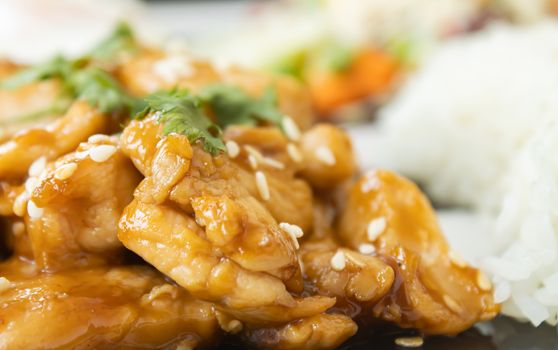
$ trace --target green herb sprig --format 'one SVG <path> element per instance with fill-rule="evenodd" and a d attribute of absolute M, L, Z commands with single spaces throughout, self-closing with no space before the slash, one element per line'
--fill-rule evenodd
<path fill-rule="evenodd" d="M 140 112 L 135 115 L 134 119 L 141 119 L 151 113 L 155 113 L 158 122 L 163 125 L 163 135 L 174 133 L 185 135 L 192 144 L 199 141 L 201 142 L 205 150 L 213 155 L 215 155 L 226 149 L 222 137 L 222 131 L 220 127 L 214 123 L 204 114 L 200 101 L 197 97 L 193 96 L 186 90 L 170 90 L 156 93 L 146 98 L 147 106 Z"/>
<path fill-rule="evenodd" d="M 137 44 L 131 30 L 127 24 L 120 23 L 109 37 L 100 43 L 86 56 L 73 60 L 58 56 L 49 61 L 24 70 L 0 82 L 0 89 L 15 89 L 35 82 L 58 78 L 61 84 L 61 90 L 58 96 L 48 108 L 31 113 L 17 116 L 8 121 L 0 124 L 21 123 L 36 120 L 50 115 L 64 113 L 69 107 L 72 101 L 76 99 L 81 99 L 86 101 L 92 106 L 104 113 L 123 114 L 137 111 L 143 104 L 141 100 L 130 97 L 111 75 L 99 67 L 105 65 L 109 61 L 116 58 L 119 54 L 137 49 Z"/>
<path fill-rule="evenodd" d="M 163 134 L 177 133 L 185 135 L 191 143 L 201 142 L 205 150 L 215 155 L 226 149 L 222 139 L 222 130 L 230 125 L 255 125 L 263 123 L 280 125 L 284 115 L 277 109 L 276 95 L 273 89 L 269 88 L 259 97 L 252 97 L 238 87 L 230 85 L 216 84 L 203 88 L 199 95 L 195 96 L 185 90 L 161 91 L 146 98 L 147 106 L 144 110 L 135 115 L 134 119 L 141 119 L 151 113 L 155 113 L 158 122 L 163 124 Z M 207 110 L 215 119 L 215 123 L 207 115 Z"/>
<path fill-rule="evenodd" d="M 209 106 L 219 125 L 224 128 L 232 124 L 255 125 L 262 123 L 280 125 L 284 115 L 277 109 L 277 98 L 274 88 L 268 87 L 260 97 L 252 97 L 243 90 L 236 86 L 224 84 L 214 84 L 203 89 L 200 94 L 200 98 L 204 104 Z"/>

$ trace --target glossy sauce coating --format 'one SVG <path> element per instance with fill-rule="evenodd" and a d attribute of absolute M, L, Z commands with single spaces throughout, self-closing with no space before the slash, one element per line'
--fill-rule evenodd
<path fill-rule="evenodd" d="M 379 171 L 359 178 L 350 141 L 343 129 L 327 124 L 312 125 L 313 117 L 307 92 L 294 81 L 233 68 L 219 69 L 185 54 L 145 49 L 114 63 L 109 72 L 133 95 L 141 96 L 157 90 L 178 86 L 197 91 L 214 82 L 236 85 L 255 97 L 271 86 L 276 88 L 279 110 L 293 119 L 292 126 L 254 125 L 231 125 L 224 130 L 223 139 L 230 148 L 213 156 L 198 143 L 190 143 L 185 135 L 174 133 L 164 135 L 155 115 L 124 123 L 121 134 L 113 134 L 115 121 L 83 100 L 75 101 L 66 113 L 8 130 L 0 138 L 0 214 L 3 224 L 1 253 L 9 257 L 0 266 L 0 349 L 42 348 L 47 349 L 189 349 L 215 345 L 223 332 L 233 334 L 254 347 L 272 349 L 333 349 L 357 332 L 357 321 L 362 324 L 383 320 L 431 334 L 455 334 L 499 312 L 491 297 L 492 290 L 477 270 L 456 262 L 436 223 L 432 209 L 418 189 L 408 181 L 388 172 Z M 41 106 L 57 92 L 57 81 L 47 80 L 16 91 L 0 92 L 0 122 L 28 106 Z M 0 63 L 0 78 L 19 69 L 16 65 Z"/>

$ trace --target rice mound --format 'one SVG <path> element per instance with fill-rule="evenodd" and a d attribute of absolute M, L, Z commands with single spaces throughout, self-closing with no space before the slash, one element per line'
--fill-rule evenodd
<path fill-rule="evenodd" d="M 529 319 L 535 326 L 546 320 L 553 325 L 558 324 L 558 158 L 555 153 L 558 148 L 558 120 L 545 124 L 528 143 L 513 162 L 505 180 L 506 193 L 502 201 L 502 207 L 496 220 L 494 235 L 497 254 L 482 259 L 481 266 L 494 276 L 495 287 L 495 299 L 499 302 L 504 302 L 504 313 L 516 317 Z"/>
<path fill-rule="evenodd" d="M 464 256 L 475 256 L 475 263 L 485 269 L 494 279 L 496 300 L 503 303 L 503 313 L 517 318 L 531 321 L 535 326 L 546 321 L 556 326 L 558 321 L 558 161 L 558 23 L 546 22 L 528 27 L 515 27 L 499 24 L 472 36 L 456 40 L 440 48 L 391 104 L 380 113 L 379 140 L 374 146 L 381 150 L 374 153 L 376 164 L 396 170 L 420 182 L 432 198 L 439 203 L 469 208 L 473 217 L 492 217 L 493 224 L 481 239 L 483 255 L 473 251 L 476 245 L 457 244 L 454 248 L 462 251 Z M 449 232 L 449 236 L 460 235 L 471 240 L 479 237 L 465 230 Z"/>

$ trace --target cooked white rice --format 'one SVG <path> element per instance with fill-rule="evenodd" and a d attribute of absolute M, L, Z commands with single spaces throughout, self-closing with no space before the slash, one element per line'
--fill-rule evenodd
<path fill-rule="evenodd" d="M 437 201 L 497 211 L 503 194 L 502 182 L 511 161 L 538 128 L 543 120 L 558 118 L 558 24 L 546 22 L 539 25 L 527 28 L 515 28 L 503 25 L 498 25 L 480 33 L 445 44 L 427 63 L 407 85 L 395 100 L 381 112 L 381 132 L 385 137 L 385 142 L 378 153 L 380 163 L 399 170 L 424 184 L 430 195 Z"/>
<path fill-rule="evenodd" d="M 492 277 L 496 287 L 495 298 L 504 303 L 503 312 L 514 317 L 530 320 L 535 326 L 546 320 L 554 326 L 558 321 L 558 160 L 558 23 L 545 22 L 531 27 L 517 28 L 499 25 L 467 38 L 459 39 L 442 47 L 393 102 L 382 111 L 378 142 L 370 145 L 363 139 L 357 140 L 357 146 L 374 157 L 374 164 L 392 168 L 421 182 L 436 201 L 471 209 L 470 214 L 459 217 L 442 215 L 442 222 L 455 249 L 486 270 Z M 480 217 L 487 218 L 482 230 L 469 230 Z M 468 225 L 456 225 L 460 221 Z"/>

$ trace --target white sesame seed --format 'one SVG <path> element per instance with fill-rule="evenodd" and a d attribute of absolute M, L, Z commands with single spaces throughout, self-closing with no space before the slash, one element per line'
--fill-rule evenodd
<path fill-rule="evenodd" d="M 303 237 L 304 233 L 302 229 L 297 225 L 296 225 L 283 222 L 279 224 L 279 227 L 283 230 L 289 233 L 298 238 L 299 238 Z"/>
<path fill-rule="evenodd" d="M 264 157 L 262 160 L 263 163 L 271 167 L 282 170 L 285 168 L 285 165 L 279 161 L 275 159 L 268 157 Z"/>
<path fill-rule="evenodd" d="M 303 158 L 298 148 L 295 144 L 291 143 L 290 142 L 287 146 L 287 152 L 290 157 L 293 161 L 298 163 L 302 162 Z"/>
<path fill-rule="evenodd" d="M 40 183 L 39 179 L 36 177 L 30 177 L 25 181 L 24 188 L 25 186 L 25 190 L 28 194 L 32 194 L 32 193 L 34 190 Z"/>
<path fill-rule="evenodd" d="M 227 141 L 225 145 L 226 145 L 227 152 L 230 158 L 234 158 L 237 157 L 240 152 L 240 148 L 238 144 L 234 141 L 232 140 L 228 140 L 230 141 Z"/>
<path fill-rule="evenodd" d="M 488 291 L 492 289 L 492 284 L 486 275 L 485 275 L 483 271 L 479 270 L 477 272 L 476 280 L 477 284 L 481 290 L 486 291 Z"/>
<path fill-rule="evenodd" d="M 44 209 L 38 207 L 33 201 L 34 200 L 29 200 L 27 204 L 27 210 L 29 217 L 34 218 L 32 219 L 37 219 L 41 217 L 43 215 Z"/>
<path fill-rule="evenodd" d="M 263 200 L 268 201 L 270 198 L 270 193 L 266 177 L 264 173 L 258 170 L 255 174 L 256 181 L 256 185 L 260 195 L 261 196 Z"/>
<path fill-rule="evenodd" d="M 42 156 L 33 162 L 29 168 L 29 176 L 38 177 L 45 168 L 46 166 L 46 157 Z"/>
<path fill-rule="evenodd" d="M 368 224 L 367 231 L 367 236 L 369 241 L 373 242 L 383 233 L 386 228 L 386 220 L 383 216 L 379 218 L 374 219 Z"/>
<path fill-rule="evenodd" d="M 346 265 L 346 257 L 344 252 L 340 250 L 336 250 L 338 251 L 331 257 L 330 264 L 333 269 L 337 271 L 343 271 Z"/>
<path fill-rule="evenodd" d="M 315 150 L 315 154 L 319 161 L 329 166 L 331 166 L 335 165 L 336 161 L 335 157 L 331 150 L 326 146 L 320 146 Z"/>
<path fill-rule="evenodd" d="M 281 223 L 280 222 L 279 227 L 288 234 L 293 242 L 296 249 L 298 250 L 300 247 L 298 240 L 299 237 L 300 239 L 303 235 L 303 231 L 299 226 L 286 223 Z"/>
<path fill-rule="evenodd" d="M 299 128 L 292 118 L 288 116 L 284 116 L 282 120 L 282 126 L 285 133 L 288 138 L 293 141 L 297 141 L 301 138 L 301 133 Z"/>
<path fill-rule="evenodd" d="M 258 168 L 258 163 L 257 159 L 253 155 L 249 155 L 248 157 L 248 161 L 251 168 L 254 169 L 254 170 Z"/>
<path fill-rule="evenodd" d="M 189 61 L 187 57 L 182 55 L 173 55 L 162 59 L 156 62 L 153 67 L 153 71 L 161 78 L 168 83 L 174 83 L 180 78 L 184 78 L 192 76 L 194 72 L 194 70 Z"/>
<path fill-rule="evenodd" d="M 88 138 L 88 142 L 93 143 L 95 143 L 103 141 L 108 139 L 109 138 L 107 135 L 99 134 L 95 134 L 93 135 L 92 135 Z"/>
<path fill-rule="evenodd" d="M 453 250 L 450 250 L 448 253 L 449 258 L 451 262 L 455 265 L 459 267 L 464 268 L 468 266 L 467 263 L 461 255 L 457 252 Z"/>
<path fill-rule="evenodd" d="M 75 163 L 69 163 L 61 166 L 56 169 L 54 175 L 55 179 L 63 181 L 69 178 L 73 175 L 77 168 L 77 164 Z"/>
<path fill-rule="evenodd" d="M 462 310 L 458 303 L 452 298 L 450 296 L 446 295 L 444 295 L 443 298 L 444 303 L 446 304 L 449 309 L 456 313 L 461 313 Z"/>
<path fill-rule="evenodd" d="M 0 277 L 0 293 L 1 293 L 11 288 L 12 284 L 11 283 L 8 279 L 4 277 Z"/>
<path fill-rule="evenodd" d="M 105 161 L 109 159 L 117 150 L 116 146 L 110 145 L 100 145 L 95 147 L 94 147 L 89 150 L 89 155 L 92 160 L 100 163 Z"/>
<path fill-rule="evenodd" d="M 358 249 L 360 253 L 368 255 L 371 254 L 373 254 L 376 250 L 375 246 L 371 244 L 365 243 L 359 245 Z"/>
<path fill-rule="evenodd" d="M 87 150 L 85 151 L 81 151 L 77 152 L 74 154 L 76 158 L 77 159 L 82 160 L 88 157 L 89 155 L 89 151 Z"/>
<path fill-rule="evenodd" d="M 404 337 L 396 338 L 394 343 L 398 346 L 405 347 L 410 347 L 414 348 L 422 346 L 424 342 L 423 338 L 418 336 L 416 337 Z"/>
<path fill-rule="evenodd" d="M 12 209 L 15 215 L 21 217 L 25 216 L 26 206 L 27 208 L 28 195 L 25 191 L 24 193 L 20 194 L 14 201 Z"/>
<path fill-rule="evenodd" d="M 264 158 L 262 154 L 259 150 L 254 147 L 250 145 L 245 145 L 244 148 L 249 154 L 253 156 L 259 161 Z"/>

